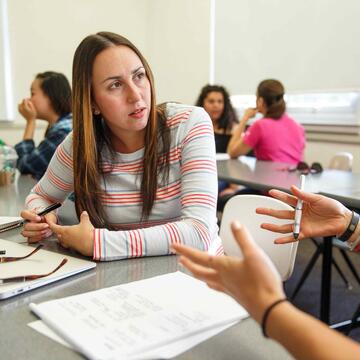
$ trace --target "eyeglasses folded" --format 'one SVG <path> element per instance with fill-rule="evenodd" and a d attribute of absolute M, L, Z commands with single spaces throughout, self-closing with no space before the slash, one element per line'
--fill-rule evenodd
<path fill-rule="evenodd" d="M 321 173 L 323 170 L 322 166 L 319 162 L 315 162 L 310 165 L 312 166 L 310 166 L 305 162 L 300 162 L 296 165 L 298 166 L 291 167 L 287 167 L 279 169 L 277 170 L 293 172 L 298 171 L 302 174 L 304 174 L 306 175 L 310 173 L 312 174 Z"/>
<path fill-rule="evenodd" d="M 44 274 L 24 275 L 5 278 L 0 278 L 0 285 L 3 284 L 14 282 L 22 282 L 31 280 L 35 280 L 40 278 L 48 276 L 54 273 L 67 263 L 68 260 L 65 257 L 61 262 L 55 269 L 48 273 Z M 0 256 L 0 263 L 5 263 L 17 261 L 25 259 L 31 256 L 37 252 L 44 245 L 40 244 L 37 247 L 28 254 L 24 256 L 14 257 L 4 256 Z"/>

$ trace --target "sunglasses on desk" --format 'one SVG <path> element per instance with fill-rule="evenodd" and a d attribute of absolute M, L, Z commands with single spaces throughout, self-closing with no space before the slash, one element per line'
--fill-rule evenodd
<path fill-rule="evenodd" d="M 28 275 L 24 275 L 12 277 L 4 278 L 0 278 L 0 285 L 3 284 L 14 282 L 22 282 L 32 280 L 34 280 L 48 276 L 56 272 L 57 271 L 66 264 L 68 260 L 65 257 L 61 262 L 55 269 L 48 273 L 44 274 Z M 19 257 L 15 257 L 1 256 L 0 259 L 0 263 L 7 263 L 22 260 L 28 258 L 34 254 L 40 249 L 44 246 L 41 244 L 28 254 L 24 256 Z"/>
<path fill-rule="evenodd" d="M 315 162 L 310 165 L 312 166 L 310 166 L 305 162 L 300 162 L 296 165 L 298 166 L 291 167 L 287 167 L 279 169 L 277 170 L 292 172 L 298 171 L 300 174 L 304 174 L 306 175 L 311 173 L 312 174 L 321 173 L 323 170 L 322 166 L 319 162 Z"/>

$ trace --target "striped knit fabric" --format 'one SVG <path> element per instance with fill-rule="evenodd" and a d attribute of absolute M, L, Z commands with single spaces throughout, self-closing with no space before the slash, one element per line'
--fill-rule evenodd
<path fill-rule="evenodd" d="M 171 132 L 170 166 L 169 183 L 158 187 L 155 203 L 149 218 L 146 222 L 140 222 L 142 203 L 140 188 L 142 170 L 143 148 L 131 154 L 117 153 L 114 161 L 107 150 L 103 155 L 103 168 L 104 176 L 102 201 L 110 222 L 118 230 L 94 229 L 94 252 L 93 256 L 95 260 L 114 260 L 135 257 L 171 254 L 170 247 L 172 243 L 181 243 L 206 251 L 217 236 L 218 230 L 216 219 L 217 185 L 217 176 L 213 130 L 211 121 L 207 113 L 201 108 L 169 103 L 167 107 L 168 126 Z M 54 201 L 63 202 L 73 189 L 72 134 L 69 134 L 56 151 L 44 176 L 32 190 L 26 201 L 27 208 L 44 207 Z"/>

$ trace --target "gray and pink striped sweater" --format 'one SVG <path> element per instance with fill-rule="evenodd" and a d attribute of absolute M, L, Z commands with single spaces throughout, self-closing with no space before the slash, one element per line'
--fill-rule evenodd
<path fill-rule="evenodd" d="M 103 193 L 102 201 L 109 220 L 117 230 L 111 231 L 104 228 L 94 230 L 94 259 L 103 261 L 145 256 L 167 255 L 171 253 L 170 247 L 172 243 L 181 243 L 206 251 L 218 236 L 216 216 L 217 188 L 217 177 L 214 138 L 212 124 L 208 114 L 201 108 L 171 103 L 167 103 L 167 120 L 171 133 L 169 183 L 158 188 L 153 208 L 147 222 L 141 222 L 142 199 L 140 195 L 140 187 L 142 171 L 143 148 L 131 154 L 116 153 L 116 158 L 112 161 L 108 151 L 103 154 L 103 164 L 104 180 L 102 187 L 107 191 Z M 25 201 L 28 208 L 44 207 L 53 202 L 63 202 L 73 190 L 72 133 L 70 133 L 56 151 L 45 174 L 33 189 Z M 221 253 L 220 247 L 216 253 Z"/>

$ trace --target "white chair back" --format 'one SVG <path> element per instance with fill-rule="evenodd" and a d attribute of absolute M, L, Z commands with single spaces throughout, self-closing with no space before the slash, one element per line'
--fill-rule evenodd
<path fill-rule="evenodd" d="M 329 169 L 341 170 L 348 171 L 352 171 L 353 156 L 351 153 L 347 152 L 338 152 L 331 158 L 329 166 Z"/>
<path fill-rule="evenodd" d="M 241 251 L 231 232 L 230 224 L 233 220 L 237 220 L 249 230 L 255 241 L 265 252 L 270 258 L 279 272 L 283 281 L 287 280 L 292 273 L 293 269 L 297 250 L 298 242 L 287 244 L 274 244 L 274 240 L 282 234 L 272 232 L 260 228 L 260 223 L 269 222 L 277 224 L 284 224 L 289 223 L 289 220 L 284 220 L 272 218 L 264 215 L 256 214 L 255 210 L 259 207 L 266 207 L 281 210 L 294 210 L 290 206 L 276 199 L 270 197 L 255 195 L 238 195 L 231 198 L 227 203 L 224 209 L 220 230 L 220 235 L 226 255 L 243 257 Z"/>

